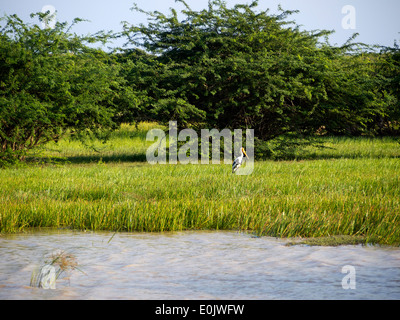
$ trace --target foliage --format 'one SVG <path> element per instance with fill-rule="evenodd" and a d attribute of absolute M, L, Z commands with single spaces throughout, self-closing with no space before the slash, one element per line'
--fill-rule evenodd
<path fill-rule="evenodd" d="M 386 47 L 381 50 L 380 54 L 375 56 L 374 59 L 378 61 L 374 76 L 380 78 L 382 85 L 379 86 L 381 93 L 385 98 L 385 104 L 381 107 L 384 111 L 379 118 L 375 119 L 371 126 L 371 130 L 379 134 L 385 134 L 398 135 L 400 131 L 400 48 L 396 42 L 395 42 L 393 47 Z"/>
<path fill-rule="evenodd" d="M 279 14 L 270 14 L 268 10 L 258 11 L 258 1 L 228 7 L 223 0 L 209 0 L 208 8 L 198 11 L 192 10 L 184 0 L 176 0 L 185 8 L 179 13 L 173 8 L 168 16 L 158 11 L 146 12 L 135 6 L 132 10 L 148 15 L 149 24 L 131 25 L 124 21 L 123 31 L 117 34 L 99 32 L 93 35 L 81 36 L 71 33 L 71 28 L 83 19 L 75 19 L 70 25 L 58 22 L 53 29 L 26 24 L 15 15 L 3 17 L 4 26 L 0 32 L 0 164 L 25 158 L 26 151 L 52 141 L 57 141 L 66 134 L 83 141 L 87 136 L 108 138 L 108 133 L 122 123 L 132 123 L 142 121 L 158 121 L 162 126 L 173 120 L 178 121 L 178 129 L 192 128 L 198 131 L 205 128 L 254 129 L 256 137 L 256 156 L 264 158 L 292 158 L 296 149 L 313 143 L 315 135 L 400 135 L 400 56 L 398 46 L 379 49 L 354 42 L 355 35 L 341 47 L 328 44 L 329 30 L 305 31 L 289 19 L 297 11 L 281 10 Z M 125 48 L 111 53 L 92 47 L 95 42 L 105 43 L 114 36 L 125 37 L 127 41 Z M 43 22 L 48 18 L 47 14 L 39 13 L 31 15 Z"/>
<path fill-rule="evenodd" d="M 341 47 L 330 46 L 328 42 L 321 42 L 321 38 L 329 36 L 330 32 L 326 31 L 311 32 L 301 31 L 299 26 L 287 19 L 296 11 L 282 11 L 277 15 L 272 15 L 267 11 L 256 12 L 258 1 L 229 8 L 220 0 L 210 0 L 208 9 L 194 11 L 182 0 L 178 0 L 186 7 L 182 12 L 183 18 L 179 20 L 176 10 L 172 8 L 169 16 L 159 12 L 146 12 L 134 6 L 134 10 L 148 14 L 149 24 L 134 26 L 124 23 L 124 34 L 128 40 L 127 45 L 144 48 L 148 54 L 144 64 L 136 64 L 129 73 L 128 83 L 138 90 L 145 90 L 146 100 L 142 102 L 156 120 L 176 120 L 184 126 L 226 128 L 254 128 L 259 141 L 264 141 L 293 134 L 308 136 L 313 134 L 322 126 L 326 133 L 358 135 L 374 132 L 371 125 L 377 119 L 387 114 L 387 108 L 394 98 L 390 90 L 384 90 L 387 75 L 379 71 L 380 61 L 371 58 L 372 48 L 350 41 Z M 392 63 L 391 67 L 398 72 L 399 68 Z"/>
<path fill-rule="evenodd" d="M 126 98 L 131 90 L 123 86 L 124 80 L 118 76 L 120 67 L 102 50 L 92 48 L 87 45 L 98 41 L 105 41 L 107 35 L 100 33 L 96 35 L 83 37 L 70 33 L 70 28 L 81 20 L 76 18 L 71 25 L 58 22 L 53 29 L 42 29 L 37 25 L 27 25 L 17 15 L 3 17 L 6 23 L 1 30 L 0 38 L 0 159 L 4 161 L 19 158 L 23 159 L 28 150 L 51 141 L 57 141 L 66 133 L 82 136 L 99 133 L 107 129 L 115 128 L 115 119 L 118 115 L 117 103 Z M 43 20 L 47 14 L 38 13 L 30 16 Z M 124 106 L 131 106 L 131 101 Z"/>

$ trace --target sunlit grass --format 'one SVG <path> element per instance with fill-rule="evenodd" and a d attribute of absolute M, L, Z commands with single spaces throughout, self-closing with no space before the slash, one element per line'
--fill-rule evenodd
<path fill-rule="evenodd" d="M 325 148 L 322 149 L 310 147 L 297 153 L 298 158 L 311 159 L 329 159 L 352 158 L 385 158 L 389 157 L 400 158 L 400 139 L 389 137 L 374 138 L 366 137 L 324 137 L 320 139 L 324 144 Z"/>
<path fill-rule="evenodd" d="M 102 161 L 107 162 L 112 161 L 116 162 L 121 161 L 146 161 L 145 153 L 148 147 L 155 142 L 146 141 L 147 132 L 151 129 L 156 128 L 161 128 L 166 129 L 161 126 L 154 123 L 147 122 L 143 122 L 134 126 L 123 124 L 119 130 L 112 133 L 109 139 L 105 142 L 98 140 L 82 142 L 77 140 L 65 139 L 47 144 L 40 153 L 40 159 L 51 159 L 59 162 L 63 160 L 72 163 L 86 163 Z"/>
<path fill-rule="evenodd" d="M 177 230 L 219 229 L 249 231 L 255 234 L 286 238 L 297 237 L 323 237 L 336 235 L 353 236 L 365 242 L 396 245 L 400 244 L 400 147 L 394 139 L 368 139 L 326 138 L 328 146 L 335 149 L 306 150 L 301 159 L 308 155 L 311 160 L 289 161 L 256 161 L 253 174 L 246 176 L 232 175 L 230 165 L 151 165 L 146 162 L 133 162 L 131 158 L 135 151 L 139 155 L 146 151 L 145 129 L 138 131 L 126 126 L 109 141 L 105 150 L 98 152 L 88 150 L 74 142 L 62 141 L 54 148 L 58 148 L 68 162 L 60 164 L 34 164 L 23 167 L 13 167 L 0 170 L 1 187 L 0 202 L 0 229 L 2 233 L 17 232 L 33 227 L 64 227 L 77 229 L 155 232 Z M 127 154 L 125 159 L 115 154 Z"/>

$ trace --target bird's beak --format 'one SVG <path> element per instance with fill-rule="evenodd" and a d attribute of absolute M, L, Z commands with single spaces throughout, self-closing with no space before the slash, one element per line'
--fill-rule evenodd
<path fill-rule="evenodd" d="M 243 148 L 243 152 L 246 157 L 249 158 L 247 154 Z"/>

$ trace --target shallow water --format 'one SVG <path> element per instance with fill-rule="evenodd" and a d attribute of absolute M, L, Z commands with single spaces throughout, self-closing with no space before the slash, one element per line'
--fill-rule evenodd
<path fill-rule="evenodd" d="M 285 246 L 285 240 L 264 237 L 258 238 L 242 233 L 213 231 L 157 233 L 129 233 L 81 232 L 66 230 L 52 230 L 4 236 L 0 236 L 0 299 L 227 299 L 400 299 L 400 248 L 386 248 L 370 246 L 313 247 L 305 246 Z M 43 262 L 43 257 L 59 249 L 75 254 L 81 271 L 75 270 L 57 280 L 57 287 L 54 291 L 29 287 L 32 271 Z M 343 289 L 342 280 L 347 274 L 342 272 L 342 268 L 347 265 L 353 266 L 355 271 L 355 289 Z"/>

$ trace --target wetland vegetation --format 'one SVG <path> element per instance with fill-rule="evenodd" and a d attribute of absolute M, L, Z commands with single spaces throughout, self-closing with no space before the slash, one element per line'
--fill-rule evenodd
<path fill-rule="evenodd" d="M 0 228 L 2 233 L 18 232 L 31 228 L 69 228 L 85 230 L 138 231 L 157 232 L 179 230 L 236 230 L 255 233 L 255 235 L 288 238 L 317 238 L 335 236 L 352 236 L 337 238 L 343 243 L 374 243 L 396 245 L 400 244 L 400 160 L 400 148 L 395 138 L 354 138 L 320 137 L 326 148 L 308 147 L 298 152 L 295 159 L 282 161 L 256 161 L 253 174 L 246 176 L 238 176 L 231 173 L 230 165 L 223 164 L 209 165 L 178 164 L 150 165 L 145 160 L 145 151 L 149 144 L 145 138 L 147 130 L 155 125 L 144 122 L 137 127 L 125 125 L 113 134 L 108 142 L 94 141 L 91 149 L 77 141 L 64 140 L 46 145 L 41 155 L 33 155 L 27 163 L 0 169 L 1 188 L 0 201 L 1 205 Z"/>
<path fill-rule="evenodd" d="M 147 15 L 148 24 L 122 23 L 122 30 L 80 36 L 73 32 L 73 26 L 83 20 L 77 17 L 72 23 L 56 22 L 54 28 L 42 27 L 37 23 L 49 22 L 49 12 L 32 14 L 37 24 L 25 22 L 16 15 L 0 17 L 0 233 L 20 232 L 30 228 L 68 228 L 84 230 L 136 231 L 159 232 L 173 230 L 240 230 L 263 236 L 286 238 L 350 239 L 359 243 L 400 244 L 399 214 L 400 210 L 400 150 L 398 140 L 400 133 L 400 49 L 396 42 L 392 48 L 357 43 L 354 36 L 341 46 L 328 43 L 333 30 L 306 31 L 291 20 L 296 11 L 279 9 L 278 15 L 258 8 L 258 1 L 229 7 L 223 0 L 210 0 L 206 9 L 194 11 L 183 0 L 176 0 L 180 14 L 172 7 L 169 13 L 147 12 L 134 5 L 132 12 Z M 171 121 L 177 121 L 179 130 L 187 127 L 198 133 L 203 129 L 255 130 L 255 164 L 253 174 L 246 176 L 233 175 L 229 164 L 151 165 L 146 160 L 146 132 L 156 126 L 164 126 Z M 114 39 L 126 39 L 123 48 L 104 48 Z"/>

